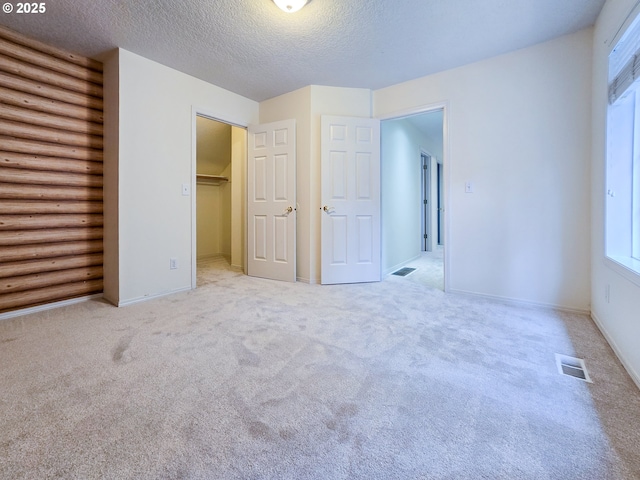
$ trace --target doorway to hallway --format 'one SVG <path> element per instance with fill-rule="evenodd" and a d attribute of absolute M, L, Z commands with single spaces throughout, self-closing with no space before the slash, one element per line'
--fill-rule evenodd
<path fill-rule="evenodd" d="M 441 106 L 410 115 L 386 119 L 381 122 L 382 172 L 381 190 L 382 198 L 382 251 L 383 273 L 390 274 L 403 267 L 412 267 L 417 269 L 405 278 L 411 281 L 418 281 L 431 287 L 444 290 L 446 285 L 445 225 L 445 186 L 444 175 L 446 167 L 445 108 Z"/>

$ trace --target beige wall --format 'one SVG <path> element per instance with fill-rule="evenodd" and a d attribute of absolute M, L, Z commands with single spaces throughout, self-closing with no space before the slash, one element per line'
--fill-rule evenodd
<path fill-rule="evenodd" d="M 196 213 L 197 232 L 196 246 L 198 259 L 219 255 L 231 256 L 231 186 L 229 182 L 222 181 L 218 182 L 200 179 L 197 183 Z M 196 117 L 196 174 L 223 176 L 230 180 L 231 172 L 232 148 L 232 125 L 201 117 Z"/>
<path fill-rule="evenodd" d="M 371 108 L 370 91 L 366 89 L 328 87 L 313 85 L 260 103 L 260 122 L 265 123 L 288 119 L 296 119 L 296 151 L 297 201 L 296 256 L 298 280 L 310 283 L 320 283 L 320 202 L 320 121 L 322 115 L 339 115 L 361 117 L 370 117 Z"/>
<path fill-rule="evenodd" d="M 615 34 L 624 30 L 623 23 L 626 18 L 633 19 L 635 15 L 628 17 L 637 2 L 633 0 L 607 0 L 596 24 L 594 36 L 593 77 L 593 128 L 591 137 L 593 142 L 593 153 L 591 165 L 592 177 L 591 187 L 592 197 L 591 238 L 592 242 L 591 257 L 592 272 L 591 283 L 591 308 L 593 317 L 639 387 L 640 387 L 640 350 L 637 345 L 640 334 L 640 286 L 613 269 L 611 265 L 605 262 L 604 249 L 605 158 L 608 56 L 616 41 Z M 607 286 L 609 290 L 609 302 L 605 296 Z"/>
<path fill-rule="evenodd" d="M 104 172 L 103 177 L 104 241 L 104 275 L 104 298 L 111 303 L 118 304 L 120 296 L 119 277 L 119 259 L 120 253 L 119 230 L 119 109 L 120 102 L 119 95 L 119 50 L 113 50 L 106 55 L 103 62 L 104 122 Z"/>
<path fill-rule="evenodd" d="M 196 121 L 196 169 L 199 174 L 221 175 L 221 172 L 229 165 L 231 157 L 231 125 L 201 116 L 197 116 Z"/>
<path fill-rule="evenodd" d="M 449 147 L 445 168 L 448 181 L 448 242 L 445 249 L 449 266 L 449 286 L 451 290 L 507 299 L 588 311 L 590 304 L 590 275 L 589 164 L 591 124 L 591 87 L 592 29 L 587 29 L 549 42 L 466 66 L 374 91 L 374 115 L 382 117 L 447 102 Z M 473 181 L 475 193 L 465 193 L 465 181 Z"/>
<path fill-rule="evenodd" d="M 230 217 L 231 227 L 231 241 L 230 250 L 232 267 L 246 271 L 246 178 L 247 156 L 247 132 L 244 128 L 232 127 L 231 136 L 232 147 L 231 152 L 232 157 L 230 181 L 231 197 Z"/>
<path fill-rule="evenodd" d="M 311 139 L 311 88 L 310 86 L 267 100 L 260 103 L 260 123 L 267 123 L 294 118 L 296 122 L 296 199 L 297 203 L 296 218 L 296 275 L 299 281 L 311 282 L 310 263 L 310 226 L 312 211 L 311 193 L 309 188 L 310 174 Z"/>
<path fill-rule="evenodd" d="M 239 125 L 246 125 L 258 122 L 258 103 L 121 49 L 117 53 L 117 61 L 107 63 L 106 77 L 111 75 L 110 68 L 119 67 L 118 78 L 119 111 L 116 117 L 105 117 L 106 129 L 117 129 L 119 137 L 115 142 L 118 149 L 117 160 L 113 159 L 105 166 L 105 177 L 115 176 L 118 180 L 117 193 L 110 191 L 104 195 L 111 197 L 109 212 L 105 221 L 118 224 L 117 238 L 110 237 L 104 245 L 112 264 L 109 270 L 110 300 L 120 305 L 191 288 L 194 275 L 195 246 L 194 213 L 196 191 L 189 196 L 182 196 L 182 184 L 191 185 L 195 189 L 195 161 L 192 153 L 195 146 L 194 109 L 205 110 L 217 118 Z M 169 268 L 170 258 L 177 258 L 179 268 L 173 271 Z"/>
<path fill-rule="evenodd" d="M 311 206 L 311 213 L 309 229 L 310 261 L 310 278 L 313 283 L 320 283 L 321 247 L 321 185 L 320 181 L 321 175 L 321 115 L 334 115 L 371 118 L 371 91 L 367 89 L 343 88 L 313 85 L 311 89 L 311 119 L 310 126 L 311 130 L 310 143 L 311 151 L 309 167 L 309 187 Z"/>

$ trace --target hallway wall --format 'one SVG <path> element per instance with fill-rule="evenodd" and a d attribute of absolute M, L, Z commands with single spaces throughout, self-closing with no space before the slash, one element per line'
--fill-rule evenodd
<path fill-rule="evenodd" d="M 422 196 L 421 187 L 421 148 L 427 141 L 426 137 L 405 119 L 381 121 L 381 197 L 382 241 L 382 275 L 389 274 L 407 262 L 419 256 L 421 251 L 421 218 L 422 208 L 420 202 Z"/>

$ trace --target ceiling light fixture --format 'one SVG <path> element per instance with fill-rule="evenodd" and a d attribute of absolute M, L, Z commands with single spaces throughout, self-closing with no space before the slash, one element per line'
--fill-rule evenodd
<path fill-rule="evenodd" d="M 288 13 L 293 13 L 299 10 L 305 6 L 311 0 L 273 0 L 274 2 L 279 8 Z"/>

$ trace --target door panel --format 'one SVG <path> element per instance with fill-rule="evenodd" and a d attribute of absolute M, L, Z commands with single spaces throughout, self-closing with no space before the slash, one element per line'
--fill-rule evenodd
<path fill-rule="evenodd" d="M 321 236 L 321 283 L 326 284 L 379 281 L 381 277 L 380 263 L 380 136 L 379 119 L 323 116 L 321 136 L 322 149 L 321 172 L 322 209 Z"/>
<path fill-rule="evenodd" d="M 247 267 L 249 275 L 266 278 L 295 282 L 296 278 L 295 253 L 295 223 L 296 218 L 295 205 L 295 120 L 288 120 L 268 124 L 252 126 L 248 128 L 249 136 L 247 181 L 248 189 L 248 258 Z"/>

